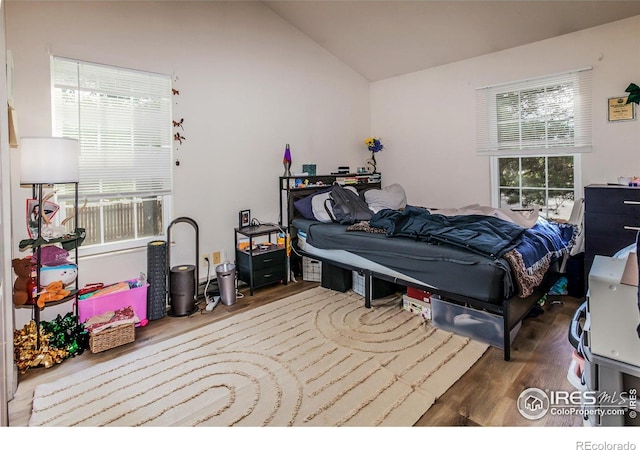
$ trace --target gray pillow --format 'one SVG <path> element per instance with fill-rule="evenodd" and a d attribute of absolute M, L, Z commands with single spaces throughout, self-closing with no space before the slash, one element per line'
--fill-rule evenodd
<path fill-rule="evenodd" d="M 407 201 L 405 192 L 401 185 L 396 183 L 386 187 L 381 190 L 376 189 L 372 189 L 365 191 L 364 196 L 369 208 L 375 213 L 383 209 L 399 210 L 407 206 Z"/>

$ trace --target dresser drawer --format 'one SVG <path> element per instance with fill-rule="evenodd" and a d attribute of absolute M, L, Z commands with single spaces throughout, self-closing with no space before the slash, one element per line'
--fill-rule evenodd
<path fill-rule="evenodd" d="M 270 284 L 284 280 L 286 275 L 286 270 L 284 265 L 280 265 L 265 269 L 259 270 L 254 271 L 253 278 L 254 289 L 255 288 Z"/>
<path fill-rule="evenodd" d="M 593 213 L 587 213 L 585 216 L 585 249 L 588 255 L 596 255 L 611 256 L 619 250 L 635 242 L 637 232 L 640 227 L 640 218 L 617 214 Z"/>
<path fill-rule="evenodd" d="M 602 213 L 640 216 L 640 188 L 614 187 L 606 187 L 589 187 L 585 188 L 585 213 Z"/>
<path fill-rule="evenodd" d="M 258 270 L 267 268 L 271 267 L 275 265 L 283 265 L 286 261 L 285 254 L 285 250 L 283 249 L 281 250 L 271 251 L 263 254 L 259 254 L 254 256 L 252 261 L 254 270 Z"/>
<path fill-rule="evenodd" d="M 246 252 L 237 250 L 236 255 L 237 262 L 240 267 L 248 269 L 251 263 L 254 271 L 270 267 L 274 265 L 283 265 L 286 263 L 285 250 L 283 249 L 259 254 L 255 254 L 252 256 Z"/>

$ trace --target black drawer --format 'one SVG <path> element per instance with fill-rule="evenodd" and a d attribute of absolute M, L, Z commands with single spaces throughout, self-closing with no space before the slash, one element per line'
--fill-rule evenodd
<path fill-rule="evenodd" d="M 280 265 L 265 269 L 259 270 L 254 270 L 253 281 L 254 288 L 255 288 L 282 281 L 285 279 L 286 274 L 286 270 L 284 265 Z"/>
<path fill-rule="evenodd" d="M 254 271 L 270 267 L 273 265 L 282 265 L 286 263 L 285 250 L 281 248 L 281 250 L 272 251 L 260 254 L 256 254 L 252 257 L 247 253 L 243 251 L 237 251 L 236 256 L 237 262 L 239 266 L 248 269 L 251 260 Z"/>
<path fill-rule="evenodd" d="M 606 256 L 611 256 L 619 250 L 635 242 L 637 232 L 640 227 L 640 218 L 625 215 L 596 213 L 587 213 L 585 216 L 585 250 L 587 254 L 594 255 L 598 254 Z"/>
<path fill-rule="evenodd" d="M 284 249 L 280 250 L 272 251 L 262 254 L 256 255 L 253 258 L 253 266 L 254 270 L 258 270 L 270 267 L 274 265 L 284 265 L 285 261 L 285 253 Z"/>
<path fill-rule="evenodd" d="M 585 213 L 602 213 L 640 216 L 640 188 L 633 188 L 620 186 L 618 187 L 589 187 L 585 188 Z"/>

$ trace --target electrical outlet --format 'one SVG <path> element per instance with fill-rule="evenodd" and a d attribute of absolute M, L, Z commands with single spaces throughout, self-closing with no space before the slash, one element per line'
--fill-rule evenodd
<path fill-rule="evenodd" d="M 217 252 L 213 252 L 213 264 L 220 264 L 221 262 L 221 252 L 219 251 L 215 251 Z"/>
<path fill-rule="evenodd" d="M 209 253 L 205 253 L 200 255 L 200 262 L 201 266 L 206 267 L 210 263 L 212 263 L 211 259 L 211 255 Z M 208 259 L 208 263 L 207 261 Z"/>

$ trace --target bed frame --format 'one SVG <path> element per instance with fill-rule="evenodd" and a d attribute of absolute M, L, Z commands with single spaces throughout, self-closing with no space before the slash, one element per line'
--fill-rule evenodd
<path fill-rule="evenodd" d="M 548 271 L 544 282 L 536 288 L 533 294 L 525 298 L 515 296 L 505 300 L 500 305 L 438 289 L 428 288 L 429 292 L 440 295 L 443 301 L 477 308 L 502 317 L 502 321 L 504 333 L 503 344 L 504 360 L 509 361 L 511 357 L 511 344 L 510 333 L 531 311 L 559 277 L 558 272 Z M 355 271 L 364 276 L 365 293 L 364 298 L 366 308 L 371 308 L 373 293 L 373 279 L 379 279 L 403 286 L 424 290 L 425 286 L 394 277 L 328 259 L 296 249 L 301 255 L 347 270 Z"/>
<path fill-rule="evenodd" d="M 543 282 L 534 291 L 532 295 L 522 298 L 516 295 L 498 304 L 438 289 L 428 288 L 431 293 L 440 295 L 442 300 L 447 302 L 484 310 L 492 314 L 502 317 L 503 331 L 503 344 L 504 360 L 509 361 L 511 357 L 511 341 L 510 336 L 511 332 L 533 309 L 549 290 L 552 285 L 556 282 L 560 275 L 556 270 L 550 269 L 547 273 Z M 305 252 L 297 246 L 296 232 L 292 222 L 294 218 L 298 217 L 297 212 L 293 207 L 293 201 L 316 192 L 316 189 L 303 189 L 288 193 L 287 206 L 288 228 L 292 237 L 292 244 L 300 256 L 304 256 L 347 270 L 355 271 L 364 276 L 365 293 L 364 298 L 366 308 L 370 308 L 373 296 L 373 279 L 379 279 L 399 285 L 424 290 L 426 286 L 373 271 L 368 269 L 347 264 Z M 369 188 L 380 188 L 376 186 L 358 186 L 360 192 Z M 283 202 L 281 202 L 281 217 L 283 212 Z"/>

